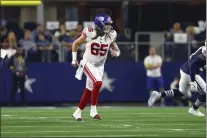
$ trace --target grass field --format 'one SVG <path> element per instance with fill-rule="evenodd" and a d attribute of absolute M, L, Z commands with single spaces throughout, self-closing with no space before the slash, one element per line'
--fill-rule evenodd
<path fill-rule="evenodd" d="M 100 107 L 98 111 L 102 117 L 102 120 L 96 121 L 89 117 L 89 107 L 83 113 L 84 122 L 76 122 L 71 116 L 75 108 L 1 108 L 1 137 L 69 137 L 197 137 L 205 137 L 206 133 L 205 121 L 205 117 L 198 117 L 192 116 L 187 113 L 188 108 L 151 108 L 119 107 Z M 201 109 L 202 112 L 205 112 L 204 109 Z"/>

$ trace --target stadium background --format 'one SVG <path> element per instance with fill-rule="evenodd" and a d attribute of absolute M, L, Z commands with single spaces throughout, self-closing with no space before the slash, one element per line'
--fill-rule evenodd
<path fill-rule="evenodd" d="M 80 26 L 76 27 L 77 23 L 83 27 L 92 20 L 95 15 L 103 12 L 109 14 L 112 18 L 114 22 L 113 28 L 118 32 L 118 36 L 117 41 L 120 47 L 122 54 L 120 58 L 113 58 L 109 56 L 105 67 L 104 88 L 101 90 L 100 103 L 146 103 L 149 96 L 149 92 L 146 88 L 146 74 L 143 63 L 143 59 L 148 55 L 148 51 L 150 46 L 156 47 L 158 53 L 164 60 L 162 71 L 165 83 L 165 89 L 169 89 L 170 85 L 174 78 L 179 76 L 179 70 L 180 66 L 196 48 L 204 44 L 205 38 L 205 13 L 206 8 L 205 1 L 201 0 L 177 1 L 121 1 L 98 1 L 79 1 L 63 0 L 59 1 L 51 0 L 47 0 L 37 7 L 0 7 L 1 31 L 5 33 L 1 37 L 1 45 L 6 40 L 9 31 L 14 31 L 17 43 L 24 38 L 24 33 L 26 29 L 32 32 L 36 29 L 37 23 L 44 26 L 44 33 L 48 36 L 46 37 L 54 47 L 51 57 L 51 63 L 42 63 L 38 50 L 31 54 L 29 50 L 25 50 L 25 55 L 29 55 L 29 70 L 27 76 L 27 83 L 32 82 L 27 86 L 26 99 L 27 105 L 37 105 L 70 104 L 78 102 L 85 85 L 85 81 L 79 81 L 74 78 L 76 68 L 71 67 L 70 63 L 71 59 L 69 49 L 68 58 L 65 59 L 65 54 L 67 49 L 57 36 L 60 24 L 67 22 L 68 32 L 72 40 L 78 36 L 82 30 Z M 11 73 L 5 61 L 0 73 L 0 100 L 1 104 L 8 105 L 11 85 Z M 185 41 L 180 43 L 173 39 L 168 37 L 175 22 L 180 22 L 183 34 L 180 41 Z M 172 101 L 167 99 L 166 104 L 172 106 Z M 82 47 L 79 51 L 79 58 L 84 50 Z M 19 99 L 19 94 L 17 93 L 16 98 Z M 184 35 L 187 34 L 187 39 Z"/>
<path fill-rule="evenodd" d="M 134 1 L 104 0 L 84 0 L 84 2 L 72 0 L 44 0 L 43 4 L 37 7 L 33 6 L 27 7 L 0 7 L 0 19 L 1 23 L 0 34 L 0 47 L 4 47 L 10 41 L 17 44 L 24 49 L 25 55 L 29 61 L 29 69 L 26 79 L 25 87 L 26 89 L 26 105 L 21 105 L 17 102 L 17 107 L 11 106 L 10 102 L 11 78 L 11 72 L 8 67 L 8 60 L 4 59 L 3 68 L 0 68 L 0 102 L 1 106 L 0 111 L 1 115 L 0 120 L 0 137 L 87 137 L 156 137 L 160 138 L 175 137 L 179 138 L 184 137 L 204 138 L 206 135 L 206 117 L 201 117 L 189 116 L 188 111 L 189 107 L 180 107 L 174 108 L 167 106 L 159 108 L 152 108 L 146 107 L 149 93 L 146 87 L 146 72 L 143 64 L 143 60 L 148 54 L 149 47 L 153 46 L 156 47 L 157 52 L 164 60 L 162 71 L 165 83 L 165 89 L 169 89 L 171 83 L 175 77 L 179 77 L 179 71 L 180 65 L 186 61 L 191 53 L 198 47 L 204 45 L 206 29 L 205 23 L 206 7 L 205 0 L 140 0 Z M 89 116 L 90 108 L 86 107 L 82 114 L 84 121 L 80 123 L 74 120 L 72 115 L 77 106 L 79 100 L 85 85 L 85 80 L 79 81 L 74 78 L 76 68 L 71 67 L 71 51 L 65 45 L 59 36 L 59 24 L 67 22 L 69 38 L 66 39 L 70 44 L 83 31 L 81 26 L 76 27 L 77 22 L 82 25 L 89 24 L 95 14 L 105 12 L 111 16 L 114 21 L 114 28 L 118 32 L 118 36 L 117 40 L 122 53 L 119 58 L 112 58 L 110 54 L 105 66 L 105 72 L 98 110 L 99 114 L 102 116 L 102 120 L 95 121 Z M 47 42 L 54 47 L 51 57 L 51 62 L 42 62 L 40 52 L 27 45 L 22 45 L 26 42 L 39 45 L 35 31 L 37 24 L 41 24 L 45 27 L 40 34 L 44 34 Z M 24 32 L 29 36 L 31 31 L 34 40 L 24 40 Z M 172 30 L 173 24 L 177 22 L 181 23 L 181 29 L 176 28 Z M 166 105 L 174 106 L 174 100 L 166 99 Z M 173 32 L 184 32 L 179 34 L 179 39 L 173 39 Z M 84 50 L 84 46 L 81 46 L 78 53 L 80 59 Z M 200 111 L 204 113 L 206 109 L 201 106 Z M 21 94 L 17 93 L 16 100 L 19 100 Z M 192 101 L 196 98 L 194 93 Z M 36 107 L 30 107 L 33 105 L 39 105 Z"/>

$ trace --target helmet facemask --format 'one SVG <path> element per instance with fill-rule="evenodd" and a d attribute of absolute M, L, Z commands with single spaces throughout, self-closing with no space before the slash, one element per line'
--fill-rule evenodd
<path fill-rule="evenodd" d="M 110 32 L 112 28 L 111 23 L 105 23 L 104 26 L 104 33 L 109 33 Z"/>

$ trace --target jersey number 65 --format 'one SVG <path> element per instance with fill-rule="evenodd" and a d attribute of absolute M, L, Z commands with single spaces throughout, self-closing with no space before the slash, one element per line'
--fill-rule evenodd
<path fill-rule="evenodd" d="M 92 43 L 91 46 L 91 53 L 92 55 L 96 55 L 97 57 L 97 55 L 101 56 L 105 56 L 107 52 L 108 44 L 104 44 Z"/>

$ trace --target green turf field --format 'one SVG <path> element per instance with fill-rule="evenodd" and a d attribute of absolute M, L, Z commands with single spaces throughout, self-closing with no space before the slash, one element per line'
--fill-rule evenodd
<path fill-rule="evenodd" d="M 15 136 L 23 137 L 198 137 L 205 137 L 206 133 L 205 121 L 205 117 L 198 117 L 192 116 L 187 113 L 188 108 L 150 108 L 118 107 L 103 107 L 97 109 L 102 117 L 102 120 L 96 121 L 89 117 L 89 107 L 83 113 L 84 122 L 76 122 L 71 116 L 75 108 L 1 108 L 1 137 L 17 137 Z M 200 111 L 204 112 L 203 107 Z"/>

